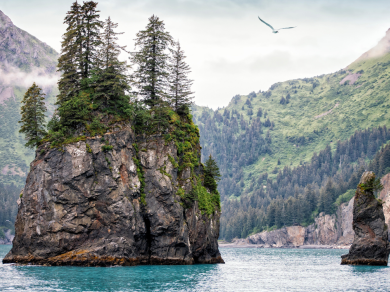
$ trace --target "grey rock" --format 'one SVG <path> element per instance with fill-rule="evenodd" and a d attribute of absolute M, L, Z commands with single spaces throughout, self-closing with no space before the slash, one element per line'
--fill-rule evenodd
<path fill-rule="evenodd" d="M 382 203 L 376 199 L 372 191 L 361 189 L 360 184 L 367 184 L 370 180 L 375 179 L 375 174 L 372 172 L 365 172 L 362 176 L 354 197 L 353 220 L 353 229 L 355 233 L 353 243 L 348 254 L 342 256 L 341 265 L 387 265 L 389 252 L 388 232 L 387 231 L 388 227 L 385 221 L 383 210 Z"/>
<path fill-rule="evenodd" d="M 31 168 L 21 200 L 15 225 L 16 233 L 12 248 L 2 262 L 9 263 L 56 265 L 108 266 L 113 265 L 223 263 L 218 247 L 219 225 L 220 212 L 216 211 L 210 216 L 201 213 L 196 201 L 187 209 L 180 204 L 180 198 L 176 193 L 178 179 L 186 181 L 185 172 L 179 179 L 177 171 L 168 158 L 168 154 L 178 162 L 176 145 L 172 142 L 167 144 L 163 138 L 157 136 L 138 142 L 139 150 L 138 156 L 144 172 L 145 184 L 146 206 L 142 204 L 140 198 L 141 183 L 137 174 L 137 167 L 133 160 L 136 152 L 132 144 L 136 141 L 132 131 L 129 127 L 113 133 L 108 133 L 104 137 L 114 149 L 107 152 L 102 151 L 103 142 L 98 138 L 92 138 L 65 146 L 63 149 L 49 149 L 47 144 L 36 151 L 36 158 L 31 164 Z M 202 172 L 201 165 L 194 172 Z M 185 187 L 190 191 L 191 184 Z M 165 166 L 165 172 L 160 171 Z"/>

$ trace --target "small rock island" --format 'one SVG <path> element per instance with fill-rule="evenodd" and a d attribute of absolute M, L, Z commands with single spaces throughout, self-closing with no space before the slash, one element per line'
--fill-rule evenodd
<path fill-rule="evenodd" d="M 387 266 L 389 253 L 388 230 L 384 215 L 381 201 L 375 198 L 374 191 L 377 183 L 374 172 L 364 172 L 357 188 L 354 200 L 353 215 L 353 229 L 355 233 L 353 243 L 348 254 L 342 256 L 341 265 L 370 265 Z"/>
<path fill-rule="evenodd" d="M 129 126 L 122 129 L 105 135 L 99 138 L 91 138 L 64 146 L 63 149 L 50 148 L 48 144 L 38 148 L 36 158 L 31 164 L 31 169 L 20 201 L 15 227 L 15 236 L 12 249 L 4 259 L 3 263 L 21 263 L 26 264 L 103 266 L 112 265 L 165 264 L 222 263 L 222 259 L 218 249 L 219 223 L 220 211 L 207 198 L 208 193 L 202 194 L 200 181 L 194 181 L 203 174 L 203 167 L 200 163 L 200 147 L 196 143 L 198 164 L 192 171 L 190 166 L 186 167 L 180 157 L 174 141 L 168 142 L 162 137 L 154 136 L 137 141 L 133 131 Z M 112 146 L 111 151 L 103 150 L 106 145 Z M 190 194 L 198 197 L 190 199 Z M 208 211 L 205 207 L 214 208 Z"/>
<path fill-rule="evenodd" d="M 201 162 L 201 151 L 198 128 L 193 122 L 190 112 L 193 96 L 191 90 L 192 81 L 188 77 L 189 67 L 184 61 L 184 52 L 165 29 L 163 21 L 153 14 L 146 28 L 137 34 L 136 52 L 130 56 L 134 72 L 130 79 L 127 63 L 118 59 L 121 52 L 127 52 L 117 42 L 116 24 L 109 18 L 104 22 L 100 21 L 96 1 L 87 1 L 80 5 L 76 0 L 64 20 L 68 27 L 63 37 L 61 54 L 57 68 L 62 75 L 58 83 L 57 105 L 50 121 L 45 125 L 45 95 L 35 82 L 27 91 L 22 102 L 21 132 L 26 135 L 27 147 L 36 148 L 35 158 L 31 164 L 24 189 L 20 196 L 12 250 L 3 258 L 3 263 L 50 265 L 105 266 L 120 265 L 175 265 L 223 263 L 218 247 L 219 229 L 221 210 L 218 188 L 219 169 L 211 155 L 204 166 Z"/>

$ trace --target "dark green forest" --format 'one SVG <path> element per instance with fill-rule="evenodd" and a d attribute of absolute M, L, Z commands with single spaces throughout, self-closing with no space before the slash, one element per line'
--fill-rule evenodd
<path fill-rule="evenodd" d="M 0 184 L 0 238 L 4 237 L 3 229 L 5 228 L 13 230 L 14 226 L 14 223 L 18 209 L 17 200 L 21 191 L 21 188 L 14 184 Z"/>
<path fill-rule="evenodd" d="M 203 147 L 203 154 L 213 153 L 220 168 L 222 177 L 219 187 L 222 199 L 221 238 L 228 240 L 237 237 L 245 237 L 252 233 L 298 224 L 305 226 L 314 222 L 314 218 L 321 212 L 329 214 L 334 213 L 339 205 L 351 198 L 351 192 L 345 195 L 350 189 L 355 189 L 362 173 L 366 169 L 373 170 L 377 175 L 381 176 L 390 171 L 390 158 L 387 146 L 383 151 L 382 147 L 390 138 L 390 133 L 385 126 L 356 132 L 347 140 L 334 142 L 336 150 L 332 151 L 330 145 L 318 153 L 314 153 L 310 162 L 301 162 L 301 166 L 295 167 L 285 166 L 281 169 L 276 167 L 270 175 L 266 172 L 255 175 L 250 173 L 249 178 L 250 182 L 249 186 L 244 183 L 245 176 L 243 168 L 252 164 L 261 153 L 272 153 L 273 146 L 270 133 L 260 120 L 261 114 L 248 123 L 238 114 L 225 110 L 222 116 L 217 111 L 214 115 L 204 111 L 201 117 L 205 126 L 200 126 L 201 139 L 212 139 L 212 148 L 207 146 Z M 297 143 L 305 143 L 305 137 L 302 137 Z M 263 128 L 267 131 L 265 136 Z"/>

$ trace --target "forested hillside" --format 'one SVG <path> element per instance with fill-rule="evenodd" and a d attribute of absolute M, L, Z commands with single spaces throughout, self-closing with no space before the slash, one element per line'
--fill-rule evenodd
<path fill-rule="evenodd" d="M 369 161 L 389 138 L 386 126 L 390 124 L 389 74 L 390 70 L 390 55 L 387 51 L 384 55 L 374 58 L 368 53 L 346 68 L 333 74 L 276 83 L 266 92 L 253 92 L 245 96 L 235 95 L 227 107 L 215 111 L 202 107 L 193 106 L 194 121 L 199 126 L 204 157 L 212 154 L 216 159 L 221 170 L 222 177 L 219 188 L 223 201 L 223 211 L 221 237 L 228 239 L 235 237 L 244 237 L 250 233 L 274 226 L 309 223 L 318 212 L 324 211 L 330 213 L 337 198 L 350 188 L 354 188 L 352 176 L 359 176 L 360 167 Z M 389 31 L 384 40 L 390 40 Z M 326 185 L 327 195 L 324 195 Z"/>

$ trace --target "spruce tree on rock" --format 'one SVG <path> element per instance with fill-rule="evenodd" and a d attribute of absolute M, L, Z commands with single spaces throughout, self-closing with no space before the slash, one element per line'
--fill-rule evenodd
<path fill-rule="evenodd" d="M 185 114 L 188 110 L 193 101 L 193 98 L 191 88 L 193 80 L 188 79 L 188 75 L 191 71 L 189 65 L 185 61 L 186 56 L 184 55 L 184 51 L 182 50 L 179 41 L 175 45 L 174 49 L 170 49 L 171 54 L 170 63 L 170 71 L 169 69 L 170 77 L 170 84 L 169 88 L 170 98 L 170 105 L 177 113 L 181 114 Z"/>
<path fill-rule="evenodd" d="M 77 1 L 73 3 L 64 20 L 64 24 L 68 26 L 62 38 L 61 49 L 61 55 L 58 60 L 57 71 L 62 74 L 58 83 L 59 93 L 57 97 L 57 104 L 60 105 L 71 98 L 73 96 L 78 95 L 80 88 L 80 83 L 81 75 L 80 77 L 81 68 L 84 67 L 81 61 L 82 57 L 82 10 Z"/>
<path fill-rule="evenodd" d="M 204 185 L 209 191 L 213 193 L 217 193 L 217 183 L 220 179 L 220 173 L 219 168 L 216 162 L 212 157 L 210 154 L 209 157 L 205 163 L 204 172 Z"/>
<path fill-rule="evenodd" d="M 125 93 L 130 90 L 129 81 L 129 76 L 126 74 L 129 67 L 125 61 L 119 61 L 119 56 L 122 51 L 126 51 L 126 47 L 118 45 L 118 35 L 123 34 L 113 31 L 118 27 L 117 23 L 112 22 L 110 17 L 104 22 L 104 29 L 101 35 L 101 40 L 102 42 L 99 50 L 98 59 L 99 68 L 95 70 L 94 74 L 97 76 L 94 83 L 95 95 L 95 101 L 103 105 L 103 108 L 108 108 L 112 111 L 117 111 L 124 106 L 129 103 L 129 96 Z"/>
<path fill-rule="evenodd" d="M 98 3 L 93 1 L 86 1 L 81 8 L 82 16 L 82 58 L 80 64 L 82 64 L 81 71 L 81 77 L 82 79 L 90 77 L 90 73 L 92 69 L 96 67 L 98 59 L 98 49 L 101 44 L 100 30 L 103 26 L 103 22 L 99 20 L 100 15 L 97 13 L 101 12 L 96 9 Z"/>
<path fill-rule="evenodd" d="M 25 134 L 25 138 L 28 142 L 24 146 L 31 148 L 35 148 L 46 134 L 45 127 L 44 125 L 46 108 L 44 101 L 45 99 L 45 95 L 39 87 L 35 83 L 27 90 L 21 103 L 23 104 L 21 108 L 21 120 L 18 122 L 22 124 L 19 132 Z"/>
<path fill-rule="evenodd" d="M 173 39 L 169 33 L 165 31 L 165 26 L 164 22 L 154 15 L 149 18 L 149 22 L 145 29 L 137 33 L 135 41 L 136 52 L 132 54 L 132 61 L 136 66 L 136 68 L 133 76 L 134 82 L 138 89 L 138 93 L 144 100 L 144 102 L 150 106 L 154 106 L 166 99 L 168 87 L 168 63 L 169 59 L 168 50 L 173 43 Z"/>
<path fill-rule="evenodd" d="M 76 0 L 72 5 L 70 10 L 65 18 L 64 22 L 67 26 L 61 45 L 61 55 L 58 61 L 57 70 L 62 73 L 61 77 L 58 83 L 60 92 L 58 96 L 57 104 L 61 106 L 65 102 L 79 94 L 81 90 L 82 80 L 90 77 L 91 71 L 96 67 L 98 48 L 101 44 L 100 35 L 100 30 L 102 23 L 99 19 L 99 11 L 96 10 L 97 3 L 92 1 L 85 2 L 81 7 Z"/>

